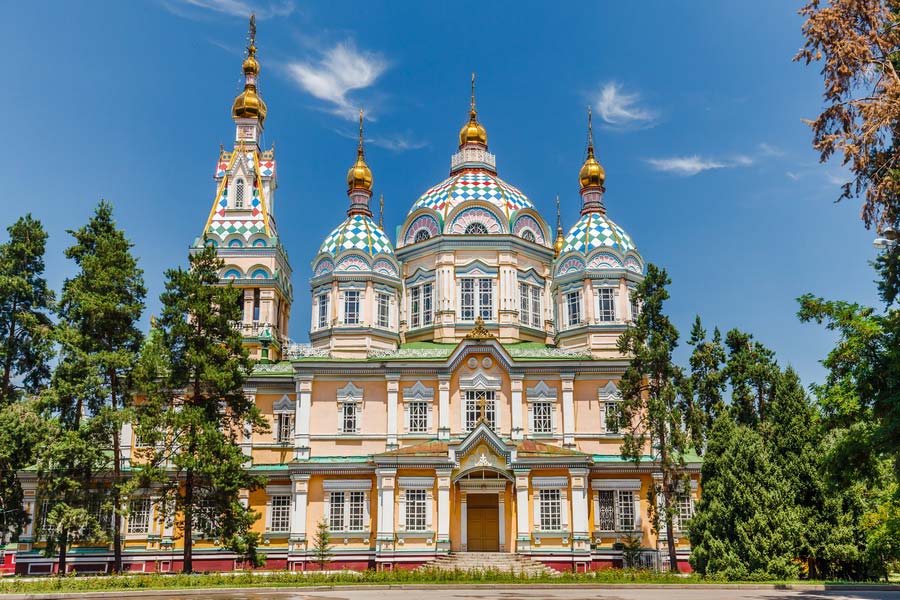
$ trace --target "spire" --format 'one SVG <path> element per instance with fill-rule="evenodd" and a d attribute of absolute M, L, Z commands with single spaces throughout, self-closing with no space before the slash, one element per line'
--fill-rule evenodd
<path fill-rule="evenodd" d="M 379 228 L 383 229 L 384 204 L 384 198 L 382 193 L 379 200 Z"/>
<path fill-rule="evenodd" d="M 234 119 L 255 118 L 262 125 L 266 117 L 267 107 L 258 93 L 258 76 L 260 68 L 256 56 L 256 30 L 255 15 L 251 14 L 249 23 L 248 44 L 246 48 L 247 54 L 242 66 L 245 78 L 244 90 L 236 98 L 233 103 L 232 112 Z"/>
<path fill-rule="evenodd" d="M 564 242 L 563 231 L 561 222 L 560 203 L 559 196 L 557 193 L 556 198 L 557 226 L 557 235 L 554 246 L 555 257 L 558 257 L 564 246 Z"/>
<path fill-rule="evenodd" d="M 587 157 L 579 173 L 579 179 L 583 202 L 581 214 L 586 214 L 590 212 L 605 212 L 602 202 L 602 195 L 605 190 L 604 186 L 605 180 L 605 171 L 595 157 L 594 150 L 591 107 L 588 105 L 588 144 Z"/>
<path fill-rule="evenodd" d="M 351 199 L 351 205 L 348 214 L 355 214 L 360 213 L 371 216 L 371 212 L 368 206 L 368 202 L 372 194 L 373 178 L 372 173 L 364 159 L 363 110 L 359 111 L 359 135 L 356 161 L 347 174 L 348 194 Z"/>
<path fill-rule="evenodd" d="M 467 144 L 476 143 L 487 147 L 487 136 L 485 128 L 477 121 L 477 114 L 475 98 L 475 74 L 473 71 L 471 82 L 471 95 L 469 116 L 469 120 L 462 128 L 459 134 L 460 150 Z"/>

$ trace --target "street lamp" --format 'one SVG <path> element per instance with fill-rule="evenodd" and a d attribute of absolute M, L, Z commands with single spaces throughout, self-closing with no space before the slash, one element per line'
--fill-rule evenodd
<path fill-rule="evenodd" d="M 880 233 L 879 237 L 874 240 L 873 245 L 878 249 L 882 251 L 891 251 L 900 241 L 900 232 L 892 226 L 886 226 Z"/>

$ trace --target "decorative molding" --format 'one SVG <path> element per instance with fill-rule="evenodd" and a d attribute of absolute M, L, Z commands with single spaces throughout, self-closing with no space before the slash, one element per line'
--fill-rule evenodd
<path fill-rule="evenodd" d="M 404 489 L 430 489 L 434 487 L 435 477 L 420 476 L 422 477 L 398 477 L 398 487 Z"/>
<path fill-rule="evenodd" d="M 403 400 L 434 400 L 434 388 L 425 386 L 421 381 L 417 381 L 414 385 L 403 389 Z"/>
<path fill-rule="evenodd" d="M 535 386 L 526 388 L 526 397 L 528 401 L 541 400 L 556 400 L 558 396 L 558 390 L 554 387 L 550 388 L 542 379 Z"/>
<path fill-rule="evenodd" d="M 465 339 L 478 340 L 483 340 L 490 339 L 495 337 L 492 333 L 485 328 L 483 319 L 480 314 L 475 321 L 475 326 L 465 337 Z"/>
<path fill-rule="evenodd" d="M 336 480 L 331 479 L 327 479 L 323 481 L 323 491 L 370 491 L 372 488 L 372 481 L 368 479 Z"/>
<path fill-rule="evenodd" d="M 640 490 L 641 484 L 640 479 L 593 479 L 591 482 L 591 489 L 596 490 Z"/>
<path fill-rule="evenodd" d="M 498 377 L 492 377 L 479 370 L 471 378 L 460 378 L 459 390 L 500 390 L 502 385 L 502 379 Z"/>
<path fill-rule="evenodd" d="M 620 400 L 621 396 L 618 388 L 612 380 L 603 387 L 598 389 L 598 398 L 602 401 L 611 401 Z"/>
<path fill-rule="evenodd" d="M 362 400 L 363 396 L 363 390 L 352 383 L 352 381 L 348 381 L 348 383 L 343 387 L 337 390 L 337 398 L 339 402 L 357 402 Z"/>
<path fill-rule="evenodd" d="M 277 401 L 273 404 L 273 412 L 277 414 L 278 413 L 289 413 L 293 414 L 295 411 L 295 402 L 289 398 L 286 393 L 282 398 Z"/>
<path fill-rule="evenodd" d="M 568 478 L 564 476 L 557 476 L 555 477 L 532 477 L 531 483 L 533 489 L 545 489 L 549 488 L 556 489 L 566 489 L 568 486 Z"/>

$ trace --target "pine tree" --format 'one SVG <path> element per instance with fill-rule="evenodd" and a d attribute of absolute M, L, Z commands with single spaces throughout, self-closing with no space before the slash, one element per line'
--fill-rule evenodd
<path fill-rule="evenodd" d="M 685 402 L 685 415 L 692 443 L 699 455 L 703 455 L 706 438 L 715 420 L 725 412 L 726 408 L 723 396 L 726 385 L 726 378 L 723 369 L 726 357 L 719 330 L 715 328 L 712 340 L 707 340 L 705 330 L 698 315 L 695 320 L 688 343 L 694 348 L 689 360 L 691 371 L 690 376 L 686 378 L 682 397 Z"/>
<path fill-rule="evenodd" d="M 132 372 L 137 362 L 143 337 L 137 325 L 144 307 L 145 290 L 141 270 L 131 252 L 132 245 L 115 225 L 110 204 L 101 200 L 88 224 L 75 231 L 69 231 L 76 243 L 66 250 L 66 257 L 74 260 L 79 269 L 77 275 L 65 282 L 59 305 L 60 322 L 58 328 L 64 365 L 71 363 L 71 368 L 62 369 L 59 377 L 71 375 L 81 380 L 85 371 L 95 384 L 88 397 L 79 398 L 77 404 L 60 407 L 64 411 L 87 409 L 97 420 L 92 426 L 99 431 L 104 446 L 112 449 L 110 493 L 113 516 L 114 573 L 122 570 L 121 527 L 124 479 L 121 470 L 122 464 L 120 431 L 128 416 Z"/>
<path fill-rule="evenodd" d="M 316 533 L 313 540 L 313 552 L 320 571 L 324 570 L 333 555 L 331 543 L 330 532 L 328 523 L 323 519 L 318 522 Z"/>
<path fill-rule="evenodd" d="M 12 541 L 17 539 L 30 519 L 23 506 L 24 495 L 18 475 L 20 470 L 33 465 L 37 450 L 45 445 L 47 438 L 47 423 L 40 413 L 35 402 L 16 402 L 0 409 L 0 548 L 5 544 L 7 534 L 12 534 Z"/>
<path fill-rule="evenodd" d="M 619 337 L 618 346 L 620 352 L 632 358 L 620 381 L 620 390 L 622 398 L 620 417 L 623 426 L 624 439 L 621 451 L 623 458 L 639 463 L 649 447 L 655 467 L 661 472 L 661 483 L 653 482 L 648 493 L 650 516 L 656 531 L 661 531 L 664 523 L 670 566 L 673 571 L 678 571 L 674 521 L 679 497 L 689 492 L 689 482 L 684 455 L 688 448 L 689 438 L 684 426 L 684 416 L 679 397 L 683 384 L 682 370 L 673 363 L 672 354 L 677 344 L 678 332 L 663 311 L 663 303 L 670 297 L 666 288 L 671 282 L 665 270 L 650 264 L 645 279 L 637 286 L 636 297 L 642 309 L 634 324 Z"/>
<path fill-rule="evenodd" d="M 44 255 L 47 236 L 41 224 L 29 214 L 19 219 L 8 228 L 9 240 L 0 246 L 0 405 L 5 405 L 21 397 L 22 393 L 36 393 L 50 377 L 49 361 L 52 357 L 52 324 L 48 315 L 53 305 L 54 296 L 44 277 Z"/>
<path fill-rule="evenodd" d="M 728 350 L 728 356 L 725 368 L 725 372 L 732 390 L 731 408 L 738 423 L 756 427 L 766 418 L 767 405 L 771 400 L 775 390 L 775 383 L 778 377 L 778 368 L 772 351 L 753 339 L 751 334 L 734 329 L 727 333 L 725 343 Z"/>
<path fill-rule="evenodd" d="M 238 537 L 245 533 L 258 515 L 243 507 L 239 501 L 240 490 L 257 488 L 263 480 L 243 468 L 246 459 L 237 443 L 246 426 L 264 432 L 266 425 L 257 408 L 243 392 L 243 382 L 252 367 L 241 335 L 232 324 L 241 318 L 238 303 L 239 290 L 219 283 L 219 273 L 223 265 L 212 244 L 190 254 L 190 268 L 168 270 L 165 292 L 161 296 L 163 309 L 148 349 L 161 355 L 142 358 L 142 388 L 149 392 L 138 412 L 138 429 L 155 448 L 147 463 L 138 465 L 141 482 L 156 481 L 161 484 L 161 508 L 170 521 L 177 514 L 181 516 L 184 545 L 184 572 L 192 572 L 193 538 L 195 527 L 234 546 Z"/>

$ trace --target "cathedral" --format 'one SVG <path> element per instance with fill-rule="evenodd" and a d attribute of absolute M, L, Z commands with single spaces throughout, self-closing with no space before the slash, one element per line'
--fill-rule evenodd
<path fill-rule="evenodd" d="M 256 365 L 244 389 L 269 421 L 270 433 L 245 435 L 241 442 L 248 468 L 266 477 L 265 486 L 245 493 L 241 499 L 261 516 L 253 527 L 262 535 L 268 569 L 315 569 L 313 538 L 320 523 L 326 523 L 331 535 L 332 568 L 413 568 L 451 553 L 492 552 L 521 554 L 557 569 L 580 571 L 622 565 L 625 547 L 640 542 L 642 565 L 666 567 L 665 534 L 650 527 L 648 490 L 659 475 L 649 446 L 639 464 L 622 460 L 617 381 L 629 363 L 617 350 L 617 340 L 640 309 L 633 295 L 646 267 L 632 237 L 609 217 L 604 197 L 605 171 L 595 156 L 592 137 L 578 175 L 581 216 L 566 232 L 557 213 L 555 230 L 522 191 L 501 177 L 476 108 L 473 77 L 471 102 L 445 177 L 426 191 L 393 189 L 391 197 L 409 196 L 410 211 L 390 235 L 373 213 L 374 175 L 366 161 L 361 113 L 358 146 L 347 148 L 346 215 L 334 214 L 335 228 L 301 259 L 312 300 L 308 344 L 292 343 L 287 334 L 294 294 L 293 269 L 276 226 L 277 194 L 279 171 L 275 150 L 260 146 L 268 109 L 257 86 L 261 68 L 253 34 L 243 64 L 245 87 L 233 102 L 234 143 L 217 155 L 212 205 L 192 248 L 214 243 L 224 264 L 220 280 L 243 290 L 243 319 L 237 326 Z M 158 518 L 152 493 L 130 499 L 123 526 L 126 568 L 133 571 L 178 571 L 182 560 L 179 531 Z M 54 559 L 40 554 L 41 507 L 35 507 L 33 485 L 26 481 L 26 505 L 36 517 L 18 544 L 18 573 L 50 573 Z M 229 570 L 242 567 L 241 559 L 213 540 L 195 539 L 194 569 Z M 692 489 L 680 501 L 675 525 L 680 569 L 688 570 L 689 543 L 682 523 L 691 516 L 697 498 L 700 464 L 690 461 Z M 72 549 L 70 566 L 80 572 L 108 571 L 112 553 L 108 546 Z M 141 442 L 127 424 L 122 435 L 126 461 L 140 449 Z"/>

